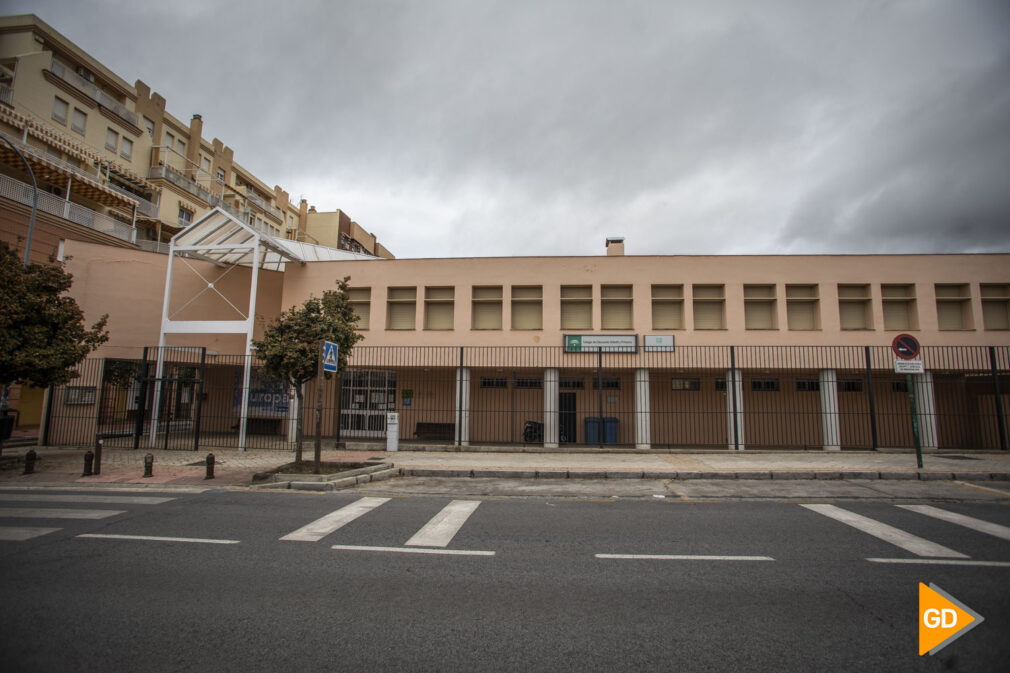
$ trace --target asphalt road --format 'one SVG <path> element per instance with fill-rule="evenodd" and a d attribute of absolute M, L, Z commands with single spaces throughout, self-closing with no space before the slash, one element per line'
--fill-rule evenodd
<path fill-rule="evenodd" d="M 934 509 L 909 509 L 885 500 L 837 500 L 812 509 L 799 502 L 761 500 L 700 502 L 671 498 L 600 499 L 555 497 L 489 498 L 368 493 L 133 492 L 0 489 L 0 635 L 0 660 L 5 671 L 681 671 L 1001 671 L 1010 663 L 1010 509 L 1005 498 L 990 502 L 917 502 Z M 934 656 L 917 655 L 918 582 L 934 583 L 985 617 L 983 623 Z M 870 533 L 834 517 L 851 516 Z"/>

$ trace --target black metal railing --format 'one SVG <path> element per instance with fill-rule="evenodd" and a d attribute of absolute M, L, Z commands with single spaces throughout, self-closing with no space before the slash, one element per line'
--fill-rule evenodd
<path fill-rule="evenodd" d="M 922 445 L 944 449 L 1006 449 L 1010 390 L 1010 347 L 923 347 L 924 374 L 911 377 L 894 373 L 894 357 L 888 347 L 766 347 L 680 346 L 675 351 L 567 353 L 560 347 L 356 347 L 351 354 L 346 371 L 323 382 L 323 433 L 328 439 L 384 441 L 388 413 L 398 413 L 400 441 L 454 444 L 551 444 L 648 446 L 655 448 L 903 448 L 914 446 L 909 384 L 916 399 Z M 69 385 L 51 389 L 44 443 L 87 445 L 99 434 L 115 447 L 195 449 L 199 447 L 294 448 L 296 403 L 289 386 L 262 375 L 260 361 L 240 355 L 211 355 L 201 349 L 149 348 L 136 360 L 88 359 L 79 368 L 80 376 Z M 315 432 L 316 384 L 306 384 L 303 431 L 308 439 Z M 245 390 L 249 399 L 243 422 Z"/>

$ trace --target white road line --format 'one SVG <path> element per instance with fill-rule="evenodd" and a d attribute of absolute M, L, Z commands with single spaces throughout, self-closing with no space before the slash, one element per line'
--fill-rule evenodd
<path fill-rule="evenodd" d="M 0 518 L 36 518 L 69 519 L 100 519 L 126 513 L 122 510 L 70 509 L 46 508 L 0 508 Z"/>
<path fill-rule="evenodd" d="M 239 544 L 239 540 L 213 539 L 192 538 L 178 537 L 167 537 L 136 535 L 114 534 L 79 534 L 77 538 L 129 540 L 169 542 L 198 543 L 211 544 Z"/>
<path fill-rule="evenodd" d="M 855 528 L 870 535 L 920 556 L 951 558 L 969 558 L 968 556 L 899 529 L 830 504 L 802 504 L 801 506 Z"/>
<path fill-rule="evenodd" d="M 1010 527 L 1008 527 L 926 505 L 897 505 L 901 508 L 961 526 L 997 537 L 1001 539 L 1010 541 Z"/>
<path fill-rule="evenodd" d="M 675 555 L 653 554 L 594 554 L 595 558 L 604 559 L 635 560 L 678 560 L 719 561 L 774 561 L 774 558 L 766 556 L 736 556 L 714 555 Z"/>
<path fill-rule="evenodd" d="M 867 558 L 866 560 L 873 563 L 894 564 L 917 564 L 940 565 L 974 566 L 991 567 L 1010 567 L 1010 562 L 967 560 L 935 559 L 915 559 Z"/>
<path fill-rule="evenodd" d="M 454 500 L 446 506 L 422 528 L 404 544 L 408 546 L 429 547 L 446 547 L 476 508 L 480 505 L 480 501 L 466 500 Z"/>
<path fill-rule="evenodd" d="M 5 541 L 23 541 L 61 530 L 60 528 L 22 527 L 0 527 L 0 540 Z"/>
<path fill-rule="evenodd" d="M 497 553 L 493 551 L 467 550 L 457 550 L 426 548 L 386 547 L 372 546 L 334 545 L 330 548 L 337 550 L 382 552 L 399 553 L 424 554 L 445 555 L 472 556 L 493 556 Z"/>
<path fill-rule="evenodd" d="M 282 540 L 302 541 L 315 542 L 338 529 L 390 500 L 391 498 L 365 497 L 314 521 L 280 538 Z"/>
<path fill-rule="evenodd" d="M 96 495 L 61 495 L 39 494 L 18 494 L 0 493 L 0 501 L 7 502 L 54 502 L 77 503 L 118 504 L 158 505 L 175 499 L 168 497 L 120 496 Z"/>

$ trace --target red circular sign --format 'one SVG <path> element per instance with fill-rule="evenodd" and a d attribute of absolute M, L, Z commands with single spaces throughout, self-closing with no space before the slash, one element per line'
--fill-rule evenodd
<path fill-rule="evenodd" d="M 893 339 L 891 347 L 897 357 L 908 360 L 918 357 L 920 352 L 920 344 L 914 336 L 907 334 L 900 334 Z"/>

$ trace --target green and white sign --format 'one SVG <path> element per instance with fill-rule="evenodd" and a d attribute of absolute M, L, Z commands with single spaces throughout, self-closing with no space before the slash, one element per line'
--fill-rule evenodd
<path fill-rule="evenodd" d="M 636 353 L 638 349 L 638 340 L 637 335 L 583 335 L 565 334 L 564 339 L 564 349 L 566 353 L 607 352 L 630 353 Z"/>

